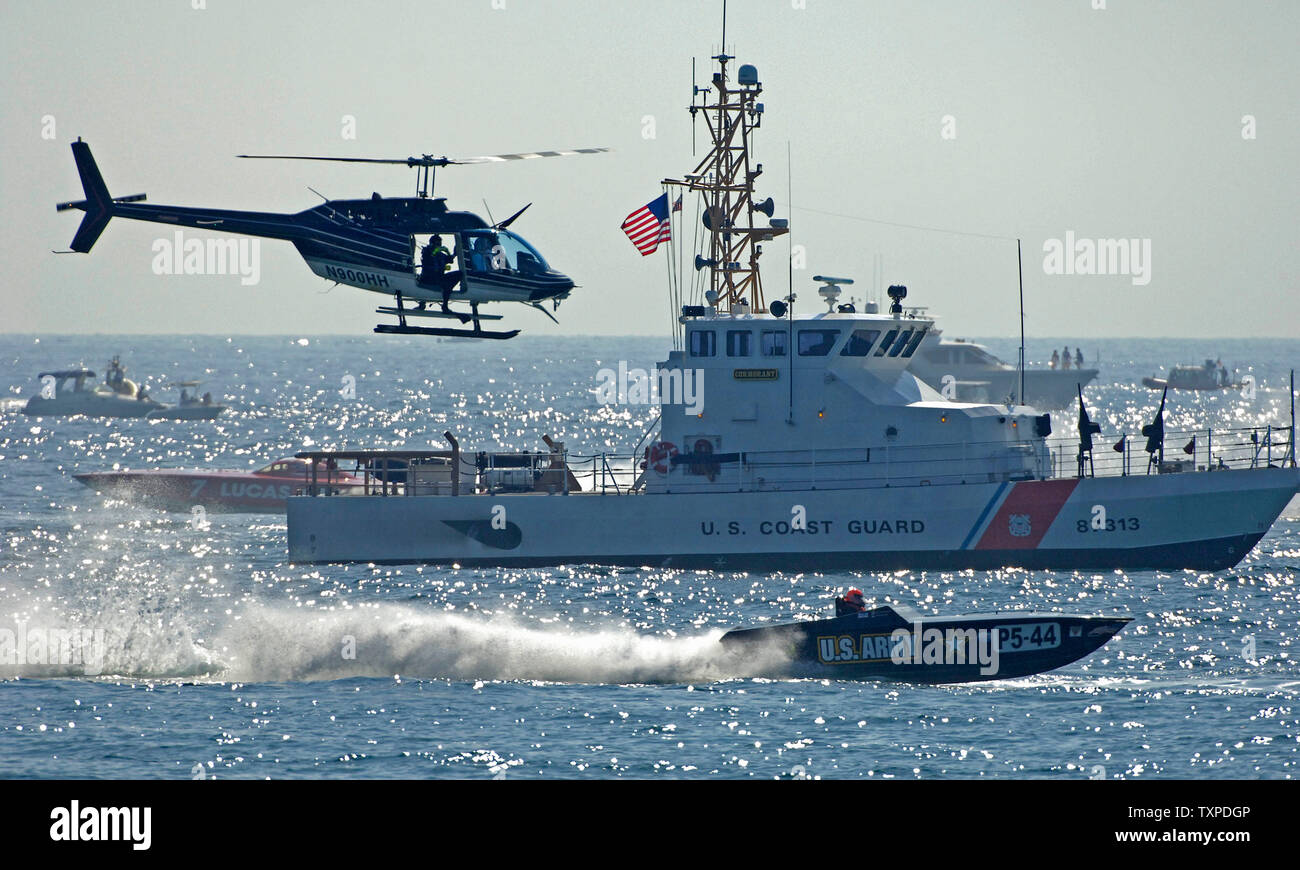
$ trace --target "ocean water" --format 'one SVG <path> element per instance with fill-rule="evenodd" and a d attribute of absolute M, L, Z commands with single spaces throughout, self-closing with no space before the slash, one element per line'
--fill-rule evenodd
<path fill-rule="evenodd" d="M 666 349 L 661 339 L 531 337 L 502 343 L 449 342 L 397 337 L 0 337 L 0 587 L 0 630 L 77 629 L 102 638 L 102 664 L 24 665 L 0 661 L 0 777 L 713 778 L 1282 778 L 1300 775 L 1300 600 L 1300 504 L 1295 502 L 1239 567 L 1219 573 L 1004 571 L 768 574 L 575 567 L 521 570 L 289 565 L 283 516 L 209 515 L 210 526 L 196 529 L 188 517 L 105 500 L 72 479 L 73 472 L 129 467 L 253 468 L 302 448 L 441 446 L 445 429 L 474 449 L 537 449 L 546 433 L 580 453 L 630 450 L 653 418 L 650 408 L 602 407 L 595 401 L 596 371 L 620 360 L 649 369 Z M 903 602 L 928 613 L 1031 608 L 1132 614 L 1136 622 L 1097 654 L 1051 674 L 972 687 L 753 678 L 752 663 L 720 656 L 717 639 L 728 628 L 826 614 L 832 595 L 851 584 L 877 602 Z M 1044 360 L 1065 343 L 1100 361 L 1102 373 L 1088 397 L 1105 436 L 1140 427 L 1159 401 L 1140 378 L 1210 356 L 1256 378 L 1257 392 L 1172 396 L 1169 428 L 1244 426 L 1285 420 L 1287 372 L 1300 364 L 1300 340 L 1187 341 L 1060 338 L 1029 342 L 1029 359 Z M 38 389 L 37 371 L 83 363 L 100 372 L 114 353 L 159 397 L 170 380 L 197 378 L 233 408 L 217 422 L 26 418 L 12 406 Z M 991 339 L 993 352 L 1014 360 L 1014 341 Z M 1069 410 L 1054 414 L 1060 432 L 1074 422 Z"/>

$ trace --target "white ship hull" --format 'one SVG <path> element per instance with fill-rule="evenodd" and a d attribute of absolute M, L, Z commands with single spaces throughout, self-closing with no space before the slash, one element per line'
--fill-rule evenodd
<path fill-rule="evenodd" d="M 956 485 L 734 493 L 542 494 L 439 496 L 293 497 L 288 500 L 288 546 L 292 562 L 428 563 L 499 566 L 537 566 L 576 563 L 746 570 L 844 570 L 1040 568 L 1079 569 L 1223 569 L 1237 564 L 1261 538 L 1300 488 L 1300 472 L 1292 468 L 1262 468 L 1221 472 Z M 795 528 L 801 506 L 807 527 Z"/>

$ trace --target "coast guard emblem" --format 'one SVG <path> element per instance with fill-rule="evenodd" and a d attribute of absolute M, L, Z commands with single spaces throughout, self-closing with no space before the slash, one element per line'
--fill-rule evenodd
<path fill-rule="evenodd" d="M 1032 531 L 1030 514 L 1011 514 L 1009 517 L 1009 533 L 1014 537 L 1027 537 L 1031 535 Z"/>

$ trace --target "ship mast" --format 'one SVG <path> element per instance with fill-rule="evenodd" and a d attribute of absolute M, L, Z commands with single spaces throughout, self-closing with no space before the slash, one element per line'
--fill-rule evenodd
<path fill-rule="evenodd" d="M 754 200 L 754 182 L 763 172 L 762 164 L 751 162 L 754 131 L 761 126 L 764 105 L 756 100 L 763 91 L 754 66 L 740 65 L 734 85 L 729 76 L 728 65 L 734 58 L 725 53 L 725 41 L 722 51 L 713 58 L 719 65 L 712 77 L 712 87 L 697 88 L 689 108 L 693 118 L 703 115 L 713 146 L 692 172 L 679 179 L 665 179 L 664 183 L 700 193 L 703 198 L 702 219 L 707 236 L 708 256 L 696 256 L 695 269 L 710 269 L 710 303 L 723 312 L 766 312 L 759 268 L 762 243 L 789 232 L 786 220 L 770 220 L 775 206 L 771 198 L 757 204 Z M 755 213 L 767 216 L 769 226 L 755 227 Z"/>

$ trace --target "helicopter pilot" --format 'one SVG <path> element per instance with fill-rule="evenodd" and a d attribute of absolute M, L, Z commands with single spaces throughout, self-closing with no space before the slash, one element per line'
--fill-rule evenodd
<path fill-rule="evenodd" d="M 453 253 L 442 245 L 441 235 L 434 235 L 422 251 L 421 260 L 422 269 L 420 279 L 421 284 L 440 287 L 442 294 L 442 309 L 444 313 L 449 312 L 450 295 L 456 284 L 460 282 L 461 274 L 460 270 L 450 271 L 451 264 L 455 257 Z"/>

